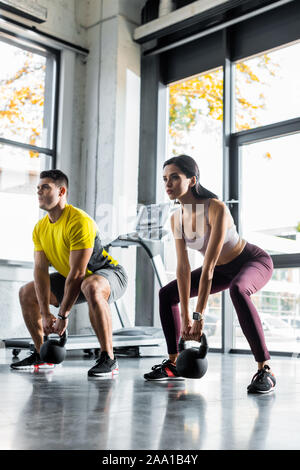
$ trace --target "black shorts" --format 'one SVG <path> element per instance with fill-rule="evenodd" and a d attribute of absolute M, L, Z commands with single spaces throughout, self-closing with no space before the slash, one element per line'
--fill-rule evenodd
<path fill-rule="evenodd" d="M 115 266 L 113 265 L 109 265 L 92 273 L 98 275 L 105 277 L 109 281 L 111 293 L 107 303 L 113 303 L 123 295 L 127 287 L 128 281 L 128 277 L 124 268 L 120 265 Z M 59 304 L 61 304 L 64 294 L 64 290 L 66 278 L 59 273 L 55 272 L 50 274 L 50 285 L 51 291 L 56 297 Z M 86 302 L 86 298 L 81 291 L 75 304 L 78 304 Z"/>

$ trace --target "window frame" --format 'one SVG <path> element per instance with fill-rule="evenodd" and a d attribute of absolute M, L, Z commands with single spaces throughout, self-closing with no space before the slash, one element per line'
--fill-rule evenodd
<path fill-rule="evenodd" d="M 51 95 L 53 110 L 50 132 L 51 132 L 50 144 L 46 147 L 42 147 L 1 137 L 0 138 L 0 144 L 12 146 L 25 150 L 32 151 L 50 157 L 50 161 L 48 169 L 55 168 L 57 159 L 58 122 L 59 102 L 60 76 L 60 70 L 61 54 L 60 50 L 54 48 L 34 40 L 29 39 L 25 36 L 9 31 L 4 28 L 0 28 L 0 41 L 8 43 L 12 45 L 46 57 L 51 57 L 55 68 L 53 75 L 55 82 L 52 90 L 53 94 Z M 29 268 L 33 266 L 33 263 L 21 260 L 0 259 L 0 266 L 19 266 Z M 45 94 L 48 92 L 45 89 Z"/>
<path fill-rule="evenodd" d="M 0 41 L 8 43 L 16 47 L 30 51 L 34 53 L 42 55 L 46 57 L 49 55 L 53 56 L 53 61 L 54 59 L 56 69 L 54 73 L 55 77 L 54 97 L 52 97 L 53 101 L 53 116 L 51 130 L 52 136 L 51 141 L 51 145 L 46 147 L 42 147 L 28 144 L 21 142 L 0 137 L 0 143 L 16 146 L 25 149 L 51 156 L 53 160 L 53 167 L 55 166 L 57 154 L 57 142 L 58 122 L 59 88 L 60 64 L 60 51 L 24 37 L 14 33 L 7 31 L 0 27 Z"/>

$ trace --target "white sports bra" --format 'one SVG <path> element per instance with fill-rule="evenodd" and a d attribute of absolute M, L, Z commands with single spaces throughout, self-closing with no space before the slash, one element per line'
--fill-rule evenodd
<path fill-rule="evenodd" d="M 192 239 L 187 238 L 184 233 L 183 223 L 182 218 L 182 209 L 180 206 L 180 219 L 182 235 L 185 241 L 187 247 L 199 251 L 204 257 L 208 244 L 211 230 L 211 226 L 209 223 L 208 215 L 208 211 L 211 199 L 207 199 L 198 205 L 204 207 L 204 213 L 203 226 L 200 231 L 204 234 L 201 236 L 199 236 L 198 232 L 196 237 Z M 225 256 L 231 252 L 238 242 L 240 238 L 237 232 L 235 223 L 227 230 L 227 231 L 223 246 L 221 251 L 220 256 Z M 227 207 L 225 208 L 229 211 Z"/>

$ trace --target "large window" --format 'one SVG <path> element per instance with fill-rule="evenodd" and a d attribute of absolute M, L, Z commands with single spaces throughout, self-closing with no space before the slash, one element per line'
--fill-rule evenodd
<path fill-rule="evenodd" d="M 168 87 L 169 103 L 169 117 L 167 159 L 173 155 L 188 154 L 196 160 L 200 170 L 201 183 L 215 193 L 222 199 L 223 187 L 223 175 L 222 171 L 223 157 L 222 153 L 223 91 L 223 69 L 221 67 L 173 84 Z M 209 337 L 210 347 L 221 347 L 221 333 L 222 299 L 221 292 L 209 297 L 206 315 L 206 332 Z M 174 241 L 171 237 L 165 243 L 164 258 L 168 279 L 172 281 L 176 276 L 176 261 Z M 189 258 L 192 270 L 200 267 L 203 263 L 203 256 L 195 250 L 188 250 Z M 190 300 L 191 310 L 195 308 L 196 298 Z"/>
<path fill-rule="evenodd" d="M 299 82 L 300 64 L 297 59 L 300 53 L 300 43 L 296 43 L 286 47 L 282 47 L 270 52 L 270 51 L 263 53 L 236 63 L 234 67 L 235 77 L 235 118 L 234 123 L 235 127 L 234 131 L 240 131 L 274 123 L 281 121 L 299 117 L 300 101 L 300 91 Z"/>
<path fill-rule="evenodd" d="M 300 192 L 299 185 L 300 163 L 300 127 L 296 119 L 300 117 L 300 82 L 299 78 L 300 66 L 297 60 L 300 48 L 300 41 L 271 51 L 264 52 L 244 61 L 234 63 L 235 91 L 234 108 L 236 137 L 233 149 L 239 171 L 239 231 L 241 236 L 251 243 L 258 245 L 271 255 L 284 255 L 287 263 L 300 253 Z M 272 350 L 294 352 L 299 351 L 299 326 L 300 322 L 299 301 L 299 268 L 275 269 L 272 278 L 262 290 L 252 296 L 261 318 L 268 348 Z M 236 348 L 243 349 L 248 346 L 235 319 L 234 337 Z"/>
<path fill-rule="evenodd" d="M 241 194 L 241 220 L 240 229 L 241 235 L 251 243 L 257 244 L 271 254 L 300 253 L 300 188 L 299 184 L 300 164 L 300 133 L 274 139 L 266 140 L 241 146 L 240 150 L 241 170 L 240 182 Z"/>
<path fill-rule="evenodd" d="M 15 41 L 4 33 L 0 33 L 0 55 L 1 59 L 0 80 L 0 213 L 2 229 L 0 233 L 0 259 L 7 259 L 17 261 L 32 261 L 32 233 L 33 227 L 39 217 L 39 209 L 36 197 L 36 188 L 40 171 L 55 165 L 56 147 L 55 119 L 57 108 L 57 96 L 56 92 L 57 84 L 58 58 L 54 52 L 26 42 Z"/>

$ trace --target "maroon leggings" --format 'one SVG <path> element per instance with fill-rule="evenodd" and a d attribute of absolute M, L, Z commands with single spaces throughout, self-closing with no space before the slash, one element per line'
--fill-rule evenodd
<path fill-rule="evenodd" d="M 264 250 L 253 244 L 247 242 L 242 252 L 235 259 L 228 263 L 220 266 L 215 266 L 210 295 L 229 288 L 232 301 L 238 316 L 239 322 L 243 332 L 249 344 L 256 361 L 261 362 L 268 360 L 270 357 L 265 341 L 262 325 L 257 311 L 251 300 L 251 295 L 255 293 L 259 290 L 270 280 L 273 270 L 273 264 L 272 259 Z M 179 309 L 179 296 L 177 280 L 173 280 L 168 284 L 160 289 L 159 296 L 160 304 L 160 316 L 163 330 L 166 340 L 169 354 L 174 354 L 178 352 L 178 344 L 180 335 L 181 317 Z M 190 297 L 194 297 L 198 295 L 199 284 L 202 271 L 201 267 L 191 272 L 191 288 Z"/>

